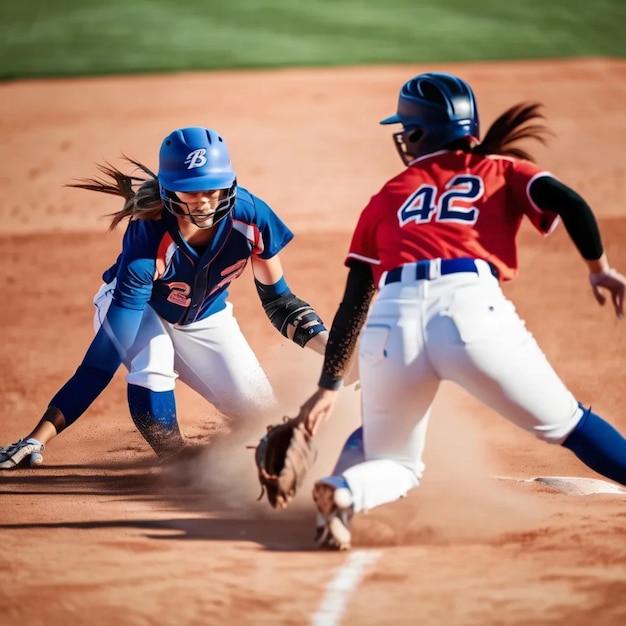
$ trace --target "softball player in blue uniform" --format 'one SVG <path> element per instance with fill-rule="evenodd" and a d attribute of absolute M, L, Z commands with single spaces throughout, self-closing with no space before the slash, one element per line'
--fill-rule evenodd
<path fill-rule="evenodd" d="M 122 362 L 127 368 L 128 400 L 131 416 L 140 433 L 160 457 L 180 451 L 184 441 L 178 427 L 174 391 L 178 377 L 225 415 L 236 420 L 249 415 L 275 417 L 276 403 L 270 383 L 239 327 L 228 299 L 228 288 L 250 261 L 261 302 L 272 324 L 287 338 L 323 354 L 328 334 L 318 314 L 287 287 L 278 253 L 290 242 L 294 235 L 265 202 L 237 184 L 225 139 L 213 129 L 192 126 L 173 131 L 161 143 L 158 176 L 137 161 L 130 161 L 147 176 L 127 176 L 112 167 L 99 168 L 112 180 L 90 179 L 74 186 L 124 196 L 124 207 L 112 217 L 111 229 L 128 217 L 129 221 L 118 258 L 103 274 L 104 283 L 94 298 L 96 335 L 75 373 L 52 398 L 41 420 L 28 436 L 0 450 L 0 469 L 9 469 L 29 460 L 32 465 L 42 462 L 41 452 L 50 439 L 77 420 L 103 391 Z"/>

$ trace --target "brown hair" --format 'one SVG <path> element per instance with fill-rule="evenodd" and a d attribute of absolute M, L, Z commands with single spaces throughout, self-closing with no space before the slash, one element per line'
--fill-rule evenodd
<path fill-rule="evenodd" d="M 525 150 L 514 144 L 523 139 L 534 139 L 545 145 L 547 136 L 553 134 L 545 125 L 537 121 L 546 117 L 540 112 L 542 103 L 523 102 L 509 108 L 492 123 L 482 141 L 469 147 L 470 152 L 480 154 L 497 154 L 515 157 L 535 162 L 533 156 Z"/>
<path fill-rule="evenodd" d="M 108 178 L 94 178 L 80 179 L 78 183 L 66 185 L 68 187 L 85 189 L 124 197 L 124 204 L 122 209 L 110 215 L 112 219 L 108 230 L 113 230 L 124 218 L 135 219 L 160 219 L 162 215 L 163 205 L 160 194 L 159 182 L 156 175 L 147 167 L 139 162 L 125 156 L 123 158 L 147 175 L 147 177 L 125 174 L 108 163 L 104 165 L 98 164 L 97 168 Z"/>

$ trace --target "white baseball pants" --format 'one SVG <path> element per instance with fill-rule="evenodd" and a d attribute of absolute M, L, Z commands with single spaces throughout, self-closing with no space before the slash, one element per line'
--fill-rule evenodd
<path fill-rule="evenodd" d="M 424 471 L 423 456 L 428 421 L 434 397 L 442 380 L 453 381 L 513 423 L 550 443 L 561 443 L 576 426 L 583 413 L 576 400 L 556 374 L 509 300 L 504 295 L 485 261 L 476 261 L 478 273 L 464 272 L 418 280 L 403 271 L 401 281 L 385 284 L 383 278 L 378 296 L 371 309 L 359 342 L 359 367 L 362 385 L 362 413 L 365 461 L 346 470 L 343 475 L 353 493 L 356 511 L 365 510 L 396 500 L 418 485 Z"/>
<path fill-rule="evenodd" d="M 256 356 L 245 338 L 233 313 L 232 303 L 228 302 L 226 308 L 204 319 L 185 326 L 180 326 L 164 321 L 149 305 L 145 309 L 137 337 L 124 363 L 128 370 L 126 381 L 130 384 L 141 386 L 157 392 L 173 390 L 177 378 L 193 389 L 226 416 L 237 419 L 253 416 L 257 418 L 265 413 L 269 416 L 275 415 L 276 400 L 270 383 Z M 95 307 L 94 328 L 98 330 L 111 303 L 115 282 L 102 286 L 94 298 Z"/>

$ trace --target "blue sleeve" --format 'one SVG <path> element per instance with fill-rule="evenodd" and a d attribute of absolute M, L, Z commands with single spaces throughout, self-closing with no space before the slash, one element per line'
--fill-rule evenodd
<path fill-rule="evenodd" d="M 107 386 L 126 356 L 136 337 L 140 325 L 143 312 L 137 309 L 126 309 L 112 303 L 100 328 L 89 347 L 83 360 L 76 372 L 48 403 L 63 412 L 67 427 L 81 416 Z"/>
<path fill-rule="evenodd" d="M 151 297 L 156 267 L 156 257 L 158 244 L 161 234 L 150 231 L 151 225 L 140 220 L 136 220 L 130 223 L 124 237 L 122 252 L 118 258 L 116 276 L 117 280 L 114 295 L 114 302 L 127 309 L 142 310 Z"/>
<path fill-rule="evenodd" d="M 254 221 L 259 231 L 262 243 L 262 251 L 257 255 L 263 259 L 268 259 L 279 253 L 293 238 L 294 234 L 280 218 L 270 207 L 267 203 L 258 197 L 251 194 L 250 195 L 254 208 Z"/>

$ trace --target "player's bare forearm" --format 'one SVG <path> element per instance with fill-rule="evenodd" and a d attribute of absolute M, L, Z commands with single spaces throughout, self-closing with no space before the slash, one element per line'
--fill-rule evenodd
<path fill-rule="evenodd" d="M 324 356 L 329 335 L 328 331 L 324 330 L 315 336 L 306 343 L 305 347 L 310 349 L 318 354 Z"/>
<path fill-rule="evenodd" d="M 597 259 L 593 260 L 585 260 L 588 266 L 590 274 L 601 273 L 610 269 L 610 267 L 606 253 L 603 253 L 601 257 Z"/>
<path fill-rule="evenodd" d="M 36 439 L 45 445 L 66 427 L 64 415 L 55 407 L 49 406 L 33 430 L 27 435 L 26 439 L 31 438 Z"/>

